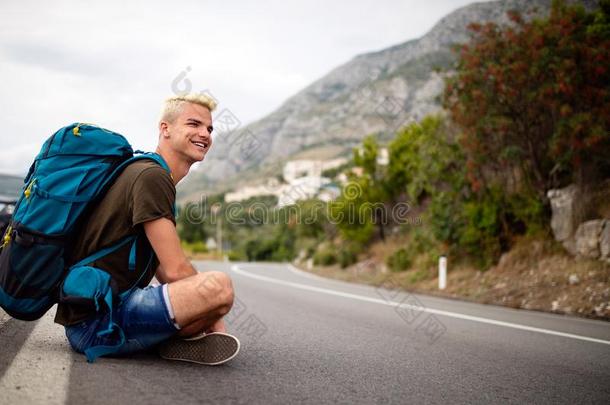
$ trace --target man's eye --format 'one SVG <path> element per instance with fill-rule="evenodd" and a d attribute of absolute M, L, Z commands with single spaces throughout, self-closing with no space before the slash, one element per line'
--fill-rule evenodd
<path fill-rule="evenodd" d="M 208 133 L 209 133 L 211 134 L 214 128 L 212 127 L 214 126 L 209 126 L 207 127 Z"/>

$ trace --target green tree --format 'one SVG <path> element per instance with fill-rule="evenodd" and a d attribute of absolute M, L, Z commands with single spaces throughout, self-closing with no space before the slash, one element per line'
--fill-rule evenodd
<path fill-rule="evenodd" d="M 389 146 L 389 162 L 386 185 L 390 195 L 396 199 L 400 195 L 405 193 L 412 202 L 419 202 L 425 197 L 437 193 L 443 184 L 454 183 L 463 176 L 459 166 L 463 159 L 458 145 L 448 139 L 451 135 L 451 131 L 440 116 L 427 116 L 419 123 L 414 123 L 401 130 L 392 141 Z"/>
<path fill-rule="evenodd" d="M 189 243 L 200 242 L 205 242 L 207 235 L 205 228 L 205 224 L 206 214 L 202 207 L 192 202 L 187 204 L 178 211 L 178 215 L 177 222 L 179 235 L 182 240 Z"/>
<path fill-rule="evenodd" d="M 365 208 L 370 205 L 363 191 L 369 189 L 371 180 L 367 176 L 357 177 L 353 176 L 348 184 L 343 187 L 341 195 L 337 200 L 330 203 L 330 216 L 329 220 L 335 224 L 341 236 L 345 241 L 349 241 L 355 243 L 360 249 L 368 243 L 373 235 L 375 227 L 370 211 Z"/>
<path fill-rule="evenodd" d="M 367 224 L 363 226 L 363 237 L 367 234 L 368 224 L 376 225 L 378 234 L 381 240 L 385 240 L 385 228 L 388 224 L 388 205 L 390 197 L 388 186 L 386 183 L 386 172 L 385 168 L 377 163 L 377 159 L 379 155 L 379 146 L 376 139 L 373 135 L 368 135 L 362 142 L 362 147 L 354 150 L 354 165 L 362 168 L 362 176 L 357 179 L 353 175 L 349 186 L 361 194 L 350 203 L 356 204 L 357 216 L 359 222 L 363 222 Z"/>

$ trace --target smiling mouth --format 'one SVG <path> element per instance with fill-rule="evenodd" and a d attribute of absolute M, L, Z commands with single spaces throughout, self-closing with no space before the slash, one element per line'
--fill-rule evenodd
<path fill-rule="evenodd" d="M 205 142 L 191 141 L 191 143 L 198 147 L 198 148 L 202 150 L 206 150 L 208 148 L 209 144 L 210 143 Z"/>

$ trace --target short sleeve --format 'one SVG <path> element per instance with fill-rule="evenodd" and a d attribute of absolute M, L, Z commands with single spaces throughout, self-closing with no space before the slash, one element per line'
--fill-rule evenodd
<path fill-rule="evenodd" d="M 139 224 L 161 218 L 168 218 L 175 224 L 175 219 L 173 211 L 176 193 L 175 187 L 168 173 L 162 167 L 147 167 L 137 176 L 132 188 L 130 199 L 132 210 L 132 227 Z"/>

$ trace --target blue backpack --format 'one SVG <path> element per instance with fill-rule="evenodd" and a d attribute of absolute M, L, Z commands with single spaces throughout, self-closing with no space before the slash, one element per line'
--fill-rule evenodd
<path fill-rule="evenodd" d="M 126 139 L 120 134 L 88 124 L 73 124 L 59 130 L 46 141 L 30 168 L 24 182 L 23 192 L 15 207 L 12 219 L 3 237 L 0 255 L 0 306 L 12 317 L 23 320 L 39 320 L 56 302 L 82 299 L 91 300 L 98 310 L 104 309 L 112 313 L 112 298 L 118 293 L 108 273 L 86 265 L 131 242 L 129 269 L 135 269 L 136 246 L 137 236 L 130 236 L 118 241 L 110 241 L 107 247 L 67 268 L 66 255 L 82 221 L 79 221 L 105 193 L 112 183 L 127 165 L 137 160 L 148 159 L 155 161 L 169 172 L 168 166 L 160 155 L 153 153 L 134 152 Z M 112 351 L 98 351 L 88 354 L 88 360 L 92 361 L 96 357 Z M 116 327 L 111 318 L 108 330 L 99 333 L 111 333 Z"/>

